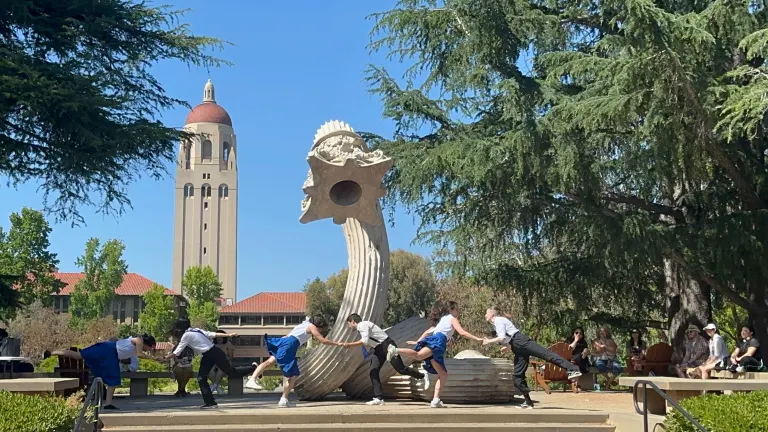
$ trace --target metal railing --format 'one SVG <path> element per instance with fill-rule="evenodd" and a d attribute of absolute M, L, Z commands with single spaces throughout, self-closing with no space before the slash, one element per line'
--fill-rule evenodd
<path fill-rule="evenodd" d="M 689 422 L 701 432 L 709 432 L 684 409 L 679 404 L 673 400 L 653 382 L 648 380 L 637 380 L 633 386 L 633 400 L 635 411 L 639 414 L 643 415 L 644 431 L 648 432 L 648 385 L 650 385 L 652 389 L 668 403 L 684 416 Z M 642 384 L 643 392 L 643 408 L 641 409 L 638 402 L 638 387 Z"/>
<path fill-rule="evenodd" d="M 97 377 L 93 379 L 93 380 L 85 397 L 83 407 L 82 407 L 78 418 L 75 423 L 73 432 L 82 432 L 82 428 L 89 412 L 89 408 L 94 407 L 92 419 L 88 418 L 88 420 L 93 420 L 93 428 L 89 431 L 97 432 L 101 431 L 101 426 L 99 416 L 102 406 L 102 398 L 105 387 L 101 378 Z"/>

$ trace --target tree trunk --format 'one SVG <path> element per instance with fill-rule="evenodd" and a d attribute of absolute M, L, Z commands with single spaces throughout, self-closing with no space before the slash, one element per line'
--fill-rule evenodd
<path fill-rule="evenodd" d="M 690 324 L 694 324 L 701 330 L 711 318 L 711 300 L 709 287 L 696 281 L 681 268 L 669 259 L 664 259 L 665 286 L 667 314 L 669 325 L 669 334 L 674 351 L 673 358 L 678 361 L 683 358 L 684 353 L 683 349 L 686 329 Z"/>

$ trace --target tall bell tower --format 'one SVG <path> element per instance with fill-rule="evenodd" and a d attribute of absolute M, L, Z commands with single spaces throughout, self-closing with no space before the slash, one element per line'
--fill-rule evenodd
<path fill-rule="evenodd" d="M 191 141 L 181 142 L 176 173 L 175 193 L 174 249 L 172 288 L 178 292 L 182 292 L 181 282 L 185 271 L 192 266 L 211 266 L 222 284 L 222 296 L 228 304 L 235 302 L 237 295 L 237 224 L 238 202 L 238 177 L 236 160 L 237 144 L 231 118 L 224 108 L 216 103 L 214 86 L 209 79 L 204 88 L 203 101 L 187 115 L 184 130 L 197 134 Z"/>

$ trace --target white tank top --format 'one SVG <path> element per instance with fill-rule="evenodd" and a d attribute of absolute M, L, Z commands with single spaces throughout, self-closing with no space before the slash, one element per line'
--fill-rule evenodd
<path fill-rule="evenodd" d="M 295 337 L 299 340 L 300 344 L 303 345 L 308 342 L 312 335 L 307 332 L 308 327 L 311 323 L 306 319 L 305 321 L 293 328 L 291 332 L 287 335 Z"/>
<path fill-rule="evenodd" d="M 452 324 L 453 315 L 449 314 L 442 317 L 434 328 L 433 334 L 441 333 L 445 335 L 447 339 L 451 339 L 455 331 Z"/>
<path fill-rule="evenodd" d="M 132 342 L 132 338 L 128 337 L 130 338 L 121 339 L 116 342 L 116 347 L 119 359 L 122 360 L 129 359 L 136 356 L 137 354 L 136 346 Z"/>

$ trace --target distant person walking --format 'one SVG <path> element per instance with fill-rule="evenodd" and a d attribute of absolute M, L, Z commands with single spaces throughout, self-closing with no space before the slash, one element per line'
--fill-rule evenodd
<path fill-rule="evenodd" d="M 525 400 L 519 407 L 523 409 L 532 409 L 534 404 L 529 395 L 530 391 L 527 385 L 526 374 L 529 364 L 530 356 L 535 356 L 564 369 L 568 372 L 568 378 L 573 381 L 582 375 L 578 367 L 572 363 L 549 350 L 539 345 L 529 337 L 521 332 L 508 318 L 499 315 L 497 308 L 487 308 L 485 319 L 494 325 L 497 337 L 493 339 L 484 339 L 483 344 L 499 343 L 505 345 L 501 351 L 511 348 L 515 352 L 514 365 L 514 385 L 523 396 Z"/>
<path fill-rule="evenodd" d="M 380 369 L 387 360 L 387 353 L 390 347 L 398 348 L 397 346 L 384 330 L 372 322 L 362 320 L 361 316 L 357 314 L 352 314 L 347 317 L 347 324 L 350 329 L 358 331 L 362 339 L 349 343 L 338 343 L 343 347 L 347 348 L 356 347 L 362 347 L 365 356 L 368 356 L 368 352 L 365 346 L 373 347 L 372 355 L 369 374 L 373 387 L 374 396 L 372 400 L 366 403 L 366 405 L 382 405 L 384 404 L 380 374 Z M 389 362 L 399 374 L 410 376 L 419 379 L 424 379 L 424 374 L 411 368 L 406 367 L 400 356 L 391 356 Z"/>

